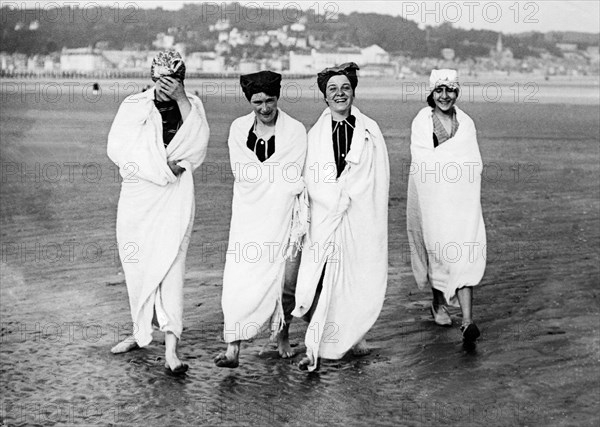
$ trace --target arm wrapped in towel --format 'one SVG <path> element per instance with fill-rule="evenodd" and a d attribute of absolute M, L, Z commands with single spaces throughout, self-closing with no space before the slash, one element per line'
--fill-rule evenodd
<path fill-rule="evenodd" d="M 140 179 L 162 186 L 178 181 L 176 176 L 172 172 L 167 164 L 167 160 L 186 161 L 180 165 L 191 172 L 201 164 L 206 155 L 209 133 L 209 129 L 201 101 L 197 97 L 187 94 L 192 106 L 192 110 L 165 151 L 162 139 L 162 121 L 159 111 L 154 107 L 152 91 L 148 91 L 143 93 L 130 96 L 122 103 L 116 116 L 108 136 L 108 142 L 107 153 L 110 158 L 119 168 L 123 179 L 129 182 L 135 182 Z"/>

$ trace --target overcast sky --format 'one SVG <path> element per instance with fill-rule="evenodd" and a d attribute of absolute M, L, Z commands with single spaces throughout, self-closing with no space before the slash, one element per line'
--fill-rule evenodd
<path fill-rule="evenodd" d="M 600 32 L 600 2 L 596 0 L 570 1 L 554 1 L 550 0 L 526 1 L 507 0 L 491 1 L 451 1 L 447 0 L 431 1 L 312 1 L 258 0 L 260 1 L 238 1 L 252 8 L 270 8 L 285 9 L 290 17 L 300 16 L 311 9 L 324 19 L 334 20 L 336 13 L 371 12 L 396 16 L 401 15 L 422 25 L 437 25 L 445 21 L 451 22 L 458 27 L 468 29 L 486 29 L 506 33 L 534 31 L 546 32 L 551 31 L 579 31 L 596 33 Z M 138 7 L 149 8 L 161 7 L 170 10 L 179 9 L 185 3 L 193 3 L 189 1 L 100 1 L 1 1 L 2 5 L 34 7 L 62 3 L 80 7 L 92 7 L 97 4 L 112 5 L 119 2 L 122 7 L 134 5 Z M 224 1 L 198 2 L 206 4 L 207 11 L 216 10 L 214 5 L 222 5 Z"/>
<path fill-rule="evenodd" d="M 508 33 L 531 31 L 579 31 L 600 33 L 600 2 L 596 0 L 572 1 L 517 1 L 513 0 L 487 1 L 360 1 L 306 1 L 262 0 L 260 1 L 238 1 L 251 7 L 287 8 L 291 17 L 298 9 L 304 12 L 318 8 L 319 15 L 328 18 L 334 17 L 335 13 L 372 12 L 397 16 L 401 15 L 420 24 L 437 25 L 445 21 L 452 22 L 455 26 L 467 29 L 486 29 Z M 180 8 L 184 1 L 151 1 L 147 2 L 136 2 L 140 7 L 149 8 L 160 6 L 171 10 Z M 198 2 L 207 4 L 207 10 L 212 5 L 224 3 L 223 2 Z"/>

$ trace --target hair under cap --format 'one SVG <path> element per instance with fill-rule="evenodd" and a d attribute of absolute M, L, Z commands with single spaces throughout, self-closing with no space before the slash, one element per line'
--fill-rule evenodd
<path fill-rule="evenodd" d="M 275 72 L 269 71 L 261 71 L 256 73 L 248 74 L 240 76 L 240 84 L 246 98 L 250 101 L 253 95 L 262 92 L 269 96 L 274 96 L 279 98 L 280 94 L 282 75 Z"/>
<path fill-rule="evenodd" d="M 167 50 L 159 52 L 152 62 L 151 69 L 151 79 L 155 82 L 161 78 L 167 76 L 177 78 L 183 81 L 185 77 L 186 68 L 181 56 L 176 50 Z"/>
<path fill-rule="evenodd" d="M 358 79 L 356 71 L 360 69 L 357 64 L 353 62 L 348 62 L 334 67 L 326 68 L 322 71 L 317 74 L 317 80 L 318 86 L 321 92 L 325 95 L 326 91 L 326 87 L 328 82 L 331 77 L 338 75 L 343 75 L 347 77 L 351 85 L 353 92 L 354 93 L 358 83 Z"/>

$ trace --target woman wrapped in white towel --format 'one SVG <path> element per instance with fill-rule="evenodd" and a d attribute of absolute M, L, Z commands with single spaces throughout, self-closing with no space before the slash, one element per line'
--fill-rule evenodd
<path fill-rule="evenodd" d="M 214 362 L 218 367 L 233 368 L 238 367 L 241 343 L 257 336 L 263 331 L 271 330 L 272 339 L 277 341 L 279 355 L 284 358 L 294 356 L 287 337 L 292 315 L 297 267 L 297 245 L 302 234 L 299 215 L 306 203 L 301 203 L 304 186 L 302 174 L 306 152 L 306 130 L 302 124 L 277 107 L 281 86 L 281 75 L 270 70 L 240 76 L 242 89 L 252 108 L 250 113 L 235 120 L 231 125 L 228 141 L 230 160 L 235 179 L 233 193 L 231 225 L 223 279 L 222 307 L 224 316 L 224 339 L 227 344 L 226 351 L 215 355 Z"/>
<path fill-rule="evenodd" d="M 123 177 L 117 215 L 117 240 L 128 292 L 134 334 L 113 347 L 112 353 L 121 353 L 146 346 L 152 341 L 153 327 L 159 328 L 165 335 L 165 366 L 177 375 L 187 371 L 188 366 L 180 361 L 176 351 L 183 327 L 183 291 L 186 253 L 190 240 L 195 210 L 193 172 L 203 161 L 206 155 L 209 133 L 204 108 L 199 98 L 184 90 L 185 66 L 179 53 L 172 51 L 159 52 L 152 64 L 151 77 L 155 84 L 154 88 L 128 97 L 122 103 L 112 125 L 108 138 L 107 156 L 118 166 Z"/>
<path fill-rule="evenodd" d="M 340 359 L 350 350 L 357 355 L 367 354 L 369 350 L 366 343 L 365 336 L 377 319 L 382 307 L 387 285 L 388 259 L 388 215 L 389 163 L 386 145 L 378 125 L 353 105 L 358 78 L 356 73 L 358 66 L 352 62 L 327 69 L 318 74 L 318 85 L 328 106 L 309 132 L 305 176 L 310 205 L 310 226 L 304 241 L 296 291 L 296 307 L 293 314 L 310 322 L 305 336 L 306 354 L 299 363 L 300 370 L 317 370 L 319 358 Z"/>
<path fill-rule="evenodd" d="M 473 120 L 455 105 L 460 89 L 457 72 L 453 70 L 432 70 L 430 81 L 430 93 L 427 100 L 429 106 L 422 109 L 413 120 L 411 132 L 411 172 L 409 176 L 407 204 L 407 229 L 411 252 L 411 262 L 414 276 L 419 288 L 432 287 L 433 299 L 430 309 L 435 322 L 439 325 L 449 326 L 453 323 L 445 304 L 460 306 L 462 313 L 461 331 L 465 343 L 473 343 L 481 334 L 472 317 L 472 288 L 480 283 L 485 269 L 486 236 L 480 200 L 481 178 L 483 167 Z"/>

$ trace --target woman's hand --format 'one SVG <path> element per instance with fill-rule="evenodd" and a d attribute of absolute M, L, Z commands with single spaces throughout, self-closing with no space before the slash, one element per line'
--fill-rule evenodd
<path fill-rule="evenodd" d="M 182 81 L 179 80 L 172 77 L 165 76 L 160 78 L 157 82 L 160 92 L 169 98 L 177 102 L 183 120 L 185 121 L 191 110 L 191 104 L 185 92 Z"/>
<path fill-rule="evenodd" d="M 165 95 L 171 99 L 179 102 L 183 99 L 187 99 L 184 88 L 183 84 L 181 81 L 169 76 L 159 78 L 158 85 L 160 91 Z"/>
<path fill-rule="evenodd" d="M 179 161 L 175 161 L 171 160 L 172 161 L 168 161 L 167 163 L 172 172 L 175 176 L 179 176 L 185 169 L 181 167 L 176 163 Z"/>

